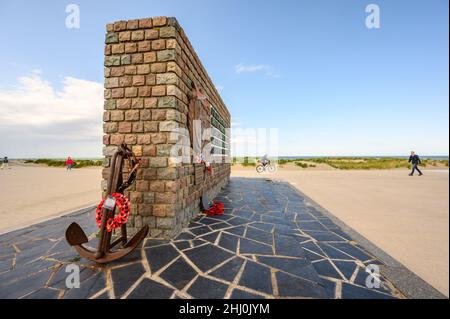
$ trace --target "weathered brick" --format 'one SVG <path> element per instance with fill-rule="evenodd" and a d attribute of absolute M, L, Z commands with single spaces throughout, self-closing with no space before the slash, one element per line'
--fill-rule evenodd
<path fill-rule="evenodd" d="M 151 66 L 151 72 L 154 73 L 162 73 L 166 72 L 167 63 L 163 62 L 164 63 L 152 63 Z M 156 82 L 156 84 L 165 84 L 163 83 L 158 83 Z M 156 76 L 156 80 L 158 79 L 158 76 Z"/>
<path fill-rule="evenodd" d="M 123 76 L 125 71 L 125 69 L 122 65 L 121 67 L 113 67 L 110 69 L 111 73 L 109 74 L 113 77 L 116 77 Z"/>
<path fill-rule="evenodd" d="M 146 121 L 151 120 L 152 116 L 151 110 L 147 109 L 144 109 L 140 111 L 140 120 L 142 121 Z"/>
<path fill-rule="evenodd" d="M 106 34 L 105 41 L 106 44 L 118 43 L 119 41 L 119 37 L 117 33 L 113 32 L 110 32 Z"/>
<path fill-rule="evenodd" d="M 139 25 L 139 20 L 135 19 L 136 20 L 131 20 L 127 21 L 127 29 L 131 30 L 138 29 Z"/>
<path fill-rule="evenodd" d="M 164 109 L 155 109 L 153 110 L 152 111 L 152 120 L 157 121 L 166 120 L 166 110 Z"/>
<path fill-rule="evenodd" d="M 163 96 L 165 97 L 158 98 L 158 108 L 177 108 L 178 104 L 178 101 L 176 97 L 174 96 Z"/>
<path fill-rule="evenodd" d="M 152 19 L 150 18 L 147 18 L 143 19 L 139 19 L 139 28 L 152 28 L 153 24 L 152 23 Z"/>
<path fill-rule="evenodd" d="M 110 138 L 110 144 L 115 145 L 121 145 L 124 141 L 124 135 L 120 134 L 112 134 Z"/>
<path fill-rule="evenodd" d="M 143 192 L 144 192 L 148 191 L 149 187 L 149 182 L 144 180 L 137 180 L 136 183 L 136 191 Z"/>
<path fill-rule="evenodd" d="M 165 40 L 163 39 L 159 39 L 151 41 L 151 49 L 154 50 L 164 50 L 166 47 Z"/>
<path fill-rule="evenodd" d="M 116 101 L 114 100 L 105 100 L 104 103 L 104 109 L 107 110 L 112 110 L 116 108 Z"/>
<path fill-rule="evenodd" d="M 129 145 L 133 145 L 136 144 L 137 140 L 137 139 L 136 135 L 127 134 L 126 136 L 125 134 L 125 143 Z"/>
<path fill-rule="evenodd" d="M 133 86 L 141 86 L 145 84 L 145 76 L 143 75 L 135 75 L 137 76 L 133 76 L 133 80 L 132 82 Z"/>
<path fill-rule="evenodd" d="M 141 86 L 139 87 L 138 88 L 138 93 L 139 97 L 147 97 L 151 96 L 151 94 L 152 88 L 149 86 Z"/>
<path fill-rule="evenodd" d="M 152 144 L 161 144 L 166 143 L 166 137 L 164 133 L 152 133 L 151 136 L 151 140 Z"/>
<path fill-rule="evenodd" d="M 163 62 L 166 61 L 171 61 L 175 60 L 176 56 L 176 51 L 172 49 L 169 49 L 167 50 L 158 51 L 157 54 L 157 61 Z"/>
<path fill-rule="evenodd" d="M 120 57 L 118 56 L 107 56 L 105 57 L 104 66 L 120 66 Z"/>
<path fill-rule="evenodd" d="M 148 134 L 145 134 L 137 136 L 137 144 L 143 145 L 148 144 L 152 143 L 151 142 L 150 135 Z"/>
<path fill-rule="evenodd" d="M 118 124 L 118 132 L 121 133 L 131 133 L 131 123 L 129 122 L 121 122 L 119 123 Z"/>
<path fill-rule="evenodd" d="M 147 145 L 143 147 L 143 156 L 156 156 L 156 146 L 154 145 Z M 155 175 L 156 177 L 156 172 Z"/>
<path fill-rule="evenodd" d="M 135 121 L 139 120 L 139 110 L 128 110 L 126 111 L 125 112 L 125 120 L 128 121 Z"/>
<path fill-rule="evenodd" d="M 145 39 L 147 40 L 151 40 L 159 38 L 159 30 L 155 29 L 148 29 L 150 30 L 145 30 Z"/>
<path fill-rule="evenodd" d="M 177 199 L 176 193 L 169 192 L 165 192 L 161 193 L 157 192 L 156 194 L 155 192 L 155 203 L 158 204 L 172 204 L 176 203 Z"/>
<path fill-rule="evenodd" d="M 167 18 L 165 17 L 154 17 L 153 20 L 153 26 L 156 27 L 161 26 L 165 26 L 167 23 Z"/>
<path fill-rule="evenodd" d="M 160 86 L 153 86 L 152 91 L 152 96 L 164 96 L 166 93 L 166 86 L 162 85 L 158 85 Z"/>
<path fill-rule="evenodd" d="M 119 78 L 119 86 L 122 87 L 127 87 L 132 85 L 132 77 L 130 76 L 123 76 Z"/>
<path fill-rule="evenodd" d="M 157 132 L 158 130 L 158 122 L 154 121 L 148 121 L 144 123 L 144 132 Z"/>
<path fill-rule="evenodd" d="M 140 41 L 142 42 L 138 42 L 138 51 L 141 52 L 146 52 L 151 50 L 151 45 L 150 41 Z"/>
<path fill-rule="evenodd" d="M 103 128 L 104 133 L 113 133 L 117 132 L 118 127 L 118 123 L 114 122 L 107 122 L 109 123 L 104 123 Z"/>
<path fill-rule="evenodd" d="M 158 102 L 157 98 L 151 97 L 153 98 L 145 98 L 144 101 L 144 107 L 147 108 L 154 108 L 156 107 Z"/>
<path fill-rule="evenodd" d="M 173 131 L 179 127 L 178 123 L 174 121 L 163 121 L 159 123 L 159 128 L 160 132 L 169 132 Z"/>
<path fill-rule="evenodd" d="M 137 97 L 138 93 L 138 88 L 136 87 L 128 87 L 126 88 L 125 89 L 125 97 Z"/>
<path fill-rule="evenodd" d="M 140 157 L 141 157 L 143 152 L 142 153 L 143 148 L 142 145 L 135 145 L 133 146 L 132 147 L 132 152 L 133 152 L 135 156 Z"/>
<path fill-rule="evenodd" d="M 156 61 L 156 52 L 145 52 L 143 56 L 144 56 L 144 63 L 151 63 Z"/>
<path fill-rule="evenodd" d="M 143 133 L 144 131 L 144 123 L 140 122 L 133 122 L 132 125 L 132 132 L 135 133 Z"/>
<path fill-rule="evenodd" d="M 143 63 L 143 54 L 141 53 L 136 53 L 131 56 L 131 60 L 132 64 L 138 64 Z M 136 67 L 139 68 L 139 66 Z"/>
<path fill-rule="evenodd" d="M 137 67 L 135 65 L 131 65 L 129 66 L 125 66 L 125 74 L 129 75 L 133 75 L 137 74 Z"/>
<path fill-rule="evenodd" d="M 157 74 L 156 77 L 156 83 L 157 85 L 164 84 L 174 84 L 178 85 L 179 81 L 178 80 L 178 76 L 174 73 L 164 73 L 160 74 Z"/>
<path fill-rule="evenodd" d="M 138 65 L 137 68 L 137 74 L 142 75 L 150 73 L 150 65 L 146 64 L 141 64 L 143 65 Z"/>
<path fill-rule="evenodd" d="M 145 34 L 143 30 L 139 30 L 135 31 L 132 31 L 131 35 L 131 39 L 134 41 L 137 41 L 144 40 L 144 34 Z"/>
<path fill-rule="evenodd" d="M 130 65 L 131 63 L 131 56 L 130 54 L 126 54 L 121 56 L 121 65 Z M 124 69 L 125 71 L 125 68 Z"/>
<path fill-rule="evenodd" d="M 121 31 L 126 30 L 127 26 L 127 22 L 125 21 L 119 21 L 114 23 L 114 31 Z"/>
<path fill-rule="evenodd" d="M 122 98 L 124 97 L 125 91 L 123 88 L 116 88 L 111 90 L 111 95 L 113 99 L 117 99 Z"/>
<path fill-rule="evenodd" d="M 123 31 L 119 33 L 119 41 L 122 42 L 130 41 L 131 39 L 131 32 L 129 31 Z"/>
<path fill-rule="evenodd" d="M 165 157 L 153 157 L 149 158 L 149 166 L 154 168 L 158 168 L 167 167 L 167 158 Z"/>
<path fill-rule="evenodd" d="M 111 112 L 111 121 L 123 121 L 124 119 L 124 111 L 118 110 L 114 110 L 112 111 Z"/>
<path fill-rule="evenodd" d="M 164 27 L 160 28 L 159 33 L 160 31 L 160 37 L 162 38 L 166 38 L 175 37 L 177 32 L 175 28 L 171 26 L 167 26 L 169 27 Z"/>
<path fill-rule="evenodd" d="M 132 53 L 137 52 L 137 43 L 131 42 L 129 43 L 125 43 L 125 46 L 124 51 L 127 53 Z"/>
<path fill-rule="evenodd" d="M 115 88 L 119 86 L 119 78 L 115 77 L 113 78 L 106 78 L 105 81 L 105 88 Z"/>
<path fill-rule="evenodd" d="M 140 109 L 144 108 L 144 102 L 143 98 L 134 98 L 132 99 L 132 103 L 131 107 L 134 109 Z"/>
<path fill-rule="evenodd" d="M 111 48 L 112 55 L 113 54 L 121 54 L 125 52 L 124 47 L 125 47 L 124 44 L 113 44 Z"/>

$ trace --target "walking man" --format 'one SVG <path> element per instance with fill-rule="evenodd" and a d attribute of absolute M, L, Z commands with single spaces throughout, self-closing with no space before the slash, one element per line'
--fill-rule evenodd
<path fill-rule="evenodd" d="M 413 151 L 411 151 L 411 154 L 409 158 L 409 161 L 412 165 L 412 170 L 409 176 L 413 176 L 416 169 L 418 172 L 420 177 L 421 176 L 423 175 L 419 168 L 418 167 L 419 164 L 421 164 L 421 161 L 418 155 Z"/>

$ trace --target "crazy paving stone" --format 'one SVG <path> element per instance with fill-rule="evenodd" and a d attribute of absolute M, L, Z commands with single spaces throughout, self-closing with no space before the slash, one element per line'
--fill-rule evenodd
<path fill-rule="evenodd" d="M 271 233 L 274 227 L 273 224 L 263 223 L 259 222 L 255 222 L 248 225 L 252 227 L 266 232 Z"/>
<path fill-rule="evenodd" d="M 228 286 L 222 283 L 199 276 L 195 281 L 190 287 L 187 292 L 190 295 L 195 298 L 204 299 L 222 299 L 224 296 L 228 288 Z"/>
<path fill-rule="evenodd" d="M 185 251 L 186 256 L 202 271 L 204 272 L 209 270 L 226 260 L 232 257 L 232 254 L 216 246 L 212 245 L 208 243 L 208 244 L 201 246 Z"/>
<path fill-rule="evenodd" d="M 345 299 L 395 299 L 395 297 L 377 292 L 376 290 L 364 288 L 349 284 L 345 283 L 342 283 L 342 298 Z"/>
<path fill-rule="evenodd" d="M 318 244 L 318 245 L 325 254 L 331 259 L 332 259 L 353 260 L 354 258 L 347 254 L 346 254 L 339 250 L 327 244 L 319 243 Z"/>
<path fill-rule="evenodd" d="M 161 273 L 160 277 L 169 283 L 173 286 L 181 290 L 198 274 L 183 258 L 180 257 Z"/>
<path fill-rule="evenodd" d="M 355 262 L 351 261 L 333 261 L 333 262 L 335 265 L 345 277 L 348 280 L 350 280 L 355 271 L 358 267 Z"/>
<path fill-rule="evenodd" d="M 237 249 L 237 246 L 239 241 L 239 237 L 225 233 L 224 231 L 221 235 L 219 242 L 219 246 L 223 248 L 233 252 L 236 253 Z"/>
<path fill-rule="evenodd" d="M 218 231 L 202 236 L 198 238 L 200 238 L 211 243 L 214 243 L 218 236 L 220 232 Z"/>
<path fill-rule="evenodd" d="M 303 298 L 301 297 L 318 298 L 329 298 L 329 297 L 324 287 L 316 283 L 312 283 L 308 281 L 280 272 L 276 272 L 276 278 L 279 295 L 282 297 L 296 297 Z"/>
<path fill-rule="evenodd" d="M 333 242 L 346 241 L 343 238 L 330 231 L 303 231 L 307 234 L 313 238 L 318 241 L 325 242 Z"/>
<path fill-rule="evenodd" d="M 313 263 L 313 265 L 319 275 L 339 279 L 343 279 L 339 274 L 335 268 L 333 266 L 330 261 L 326 260 L 322 260 L 324 261 L 320 261 Z"/>
<path fill-rule="evenodd" d="M 24 277 L 17 281 L 10 282 L 9 284 L 2 283 L 0 291 L 0 299 L 14 299 L 22 297 L 43 287 L 47 281 L 51 273 L 51 270 L 46 270 Z"/>
<path fill-rule="evenodd" d="M 159 283 L 147 278 L 145 278 L 127 297 L 127 299 L 168 299 L 173 294 L 173 290 Z"/>
<path fill-rule="evenodd" d="M 138 263 L 111 270 L 111 274 L 113 283 L 114 291 L 116 298 L 120 297 L 145 273 L 145 269 L 141 263 Z"/>
<path fill-rule="evenodd" d="M 244 227 L 246 226 L 238 226 L 224 230 L 225 231 L 229 233 L 231 233 L 239 236 L 243 236 L 244 233 L 246 228 Z"/>
<path fill-rule="evenodd" d="M 313 266 L 305 259 L 284 258 L 280 257 L 258 256 L 257 259 L 259 262 L 269 266 L 283 271 L 302 278 L 315 282 L 320 282 L 321 280 L 317 274 Z"/>
<path fill-rule="evenodd" d="M 247 231 L 245 237 L 256 241 L 271 245 L 273 244 L 273 236 L 272 234 L 255 228 L 249 227 L 248 226 Z"/>
<path fill-rule="evenodd" d="M 58 290 L 47 288 L 42 288 L 24 297 L 24 299 L 57 299 L 60 293 Z"/>
<path fill-rule="evenodd" d="M 105 288 L 106 284 L 105 275 L 102 273 L 98 273 L 83 282 L 80 283 L 80 288 L 72 288 L 67 290 L 64 295 L 63 299 L 85 299 L 89 298 Z"/>
<path fill-rule="evenodd" d="M 251 261 L 247 261 L 243 272 L 239 282 L 239 285 L 263 292 L 267 294 L 271 294 L 273 293 L 272 289 L 271 276 L 270 268 L 263 266 Z"/>
<path fill-rule="evenodd" d="M 231 282 L 232 282 L 238 273 L 244 261 L 241 257 L 236 257 L 226 263 L 209 274 L 214 277 L 225 280 Z"/>
<path fill-rule="evenodd" d="M 254 294 L 238 289 L 234 289 L 231 295 L 230 299 L 266 299 L 262 296 Z"/>
<path fill-rule="evenodd" d="M 300 257 L 304 257 L 304 253 L 300 245 L 298 239 L 294 236 L 290 236 L 276 235 L 274 236 L 275 248 L 275 253 L 276 255 L 285 256 Z"/>
<path fill-rule="evenodd" d="M 146 257 L 151 269 L 152 273 L 156 272 L 172 260 L 179 256 L 178 252 L 175 248 L 170 245 L 161 246 L 150 248 L 145 249 Z"/>
<path fill-rule="evenodd" d="M 243 238 L 240 238 L 240 253 L 243 254 L 249 254 L 272 255 L 273 253 L 272 247 L 268 245 L 264 244 L 251 240 Z"/>
<path fill-rule="evenodd" d="M 353 257 L 362 261 L 368 260 L 374 258 L 368 254 L 355 246 L 349 243 L 330 243 L 330 246 L 332 246 L 348 254 Z"/>

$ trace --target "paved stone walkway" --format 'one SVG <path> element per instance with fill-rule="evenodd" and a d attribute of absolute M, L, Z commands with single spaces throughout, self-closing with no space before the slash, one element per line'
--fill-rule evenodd
<path fill-rule="evenodd" d="M 365 271 L 366 265 L 382 263 L 366 252 L 317 209 L 314 203 L 305 198 L 287 184 L 259 179 L 234 178 L 216 199 L 225 204 L 225 215 L 216 217 L 200 216 L 193 220 L 187 229 L 172 241 L 147 239 L 141 248 L 121 260 L 102 266 L 80 258 L 64 239 L 65 228 L 74 220 L 90 235 L 92 247 L 96 247 L 96 229 L 93 209 L 52 220 L 0 236 L 0 298 L 236 298 L 402 298 L 401 294 L 383 277 L 380 289 L 367 289 L 365 283 L 368 275 Z M 70 263 L 80 265 L 81 288 L 67 289 L 65 283 L 67 275 L 66 268 Z"/>

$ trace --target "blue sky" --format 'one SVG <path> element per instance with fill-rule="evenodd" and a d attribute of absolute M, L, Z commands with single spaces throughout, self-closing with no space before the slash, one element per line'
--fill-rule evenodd
<path fill-rule="evenodd" d="M 106 23 L 118 20 L 166 15 L 176 17 L 184 29 L 231 112 L 236 128 L 279 128 L 279 155 L 403 155 L 414 149 L 420 154 L 447 155 L 449 142 L 448 0 L 416 1 L 359 1 L 355 0 L 265 1 L 246 0 L 214 1 L 199 0 L 185 1 L 43 1 L 0 1 L 0 37 L 3 43 L 0 55 L 0 117 L 0 153 L 13 157 L 62 156 L 69 153 L 75 156 L 97 156 L 101 154 L 101 102 L 98 97 L 103 81 L 103 43 Z M 365 27 L 366 6 L 372 2 L 380 6 L 381 26 L 378 30 Z M 65 28 L 65 7 L 72 2 L 80 6 L 80 29 Z M 80 91 L 87 92 L 78 113 L 76 102 L 70 103 Z M 30 104 L 41 99 L 52 99 L 49 108 Z M 95 110 L 89 109 L 90 101 L 99 103 Z M 54 112 L 60 103 L 66 108 Z"/>

